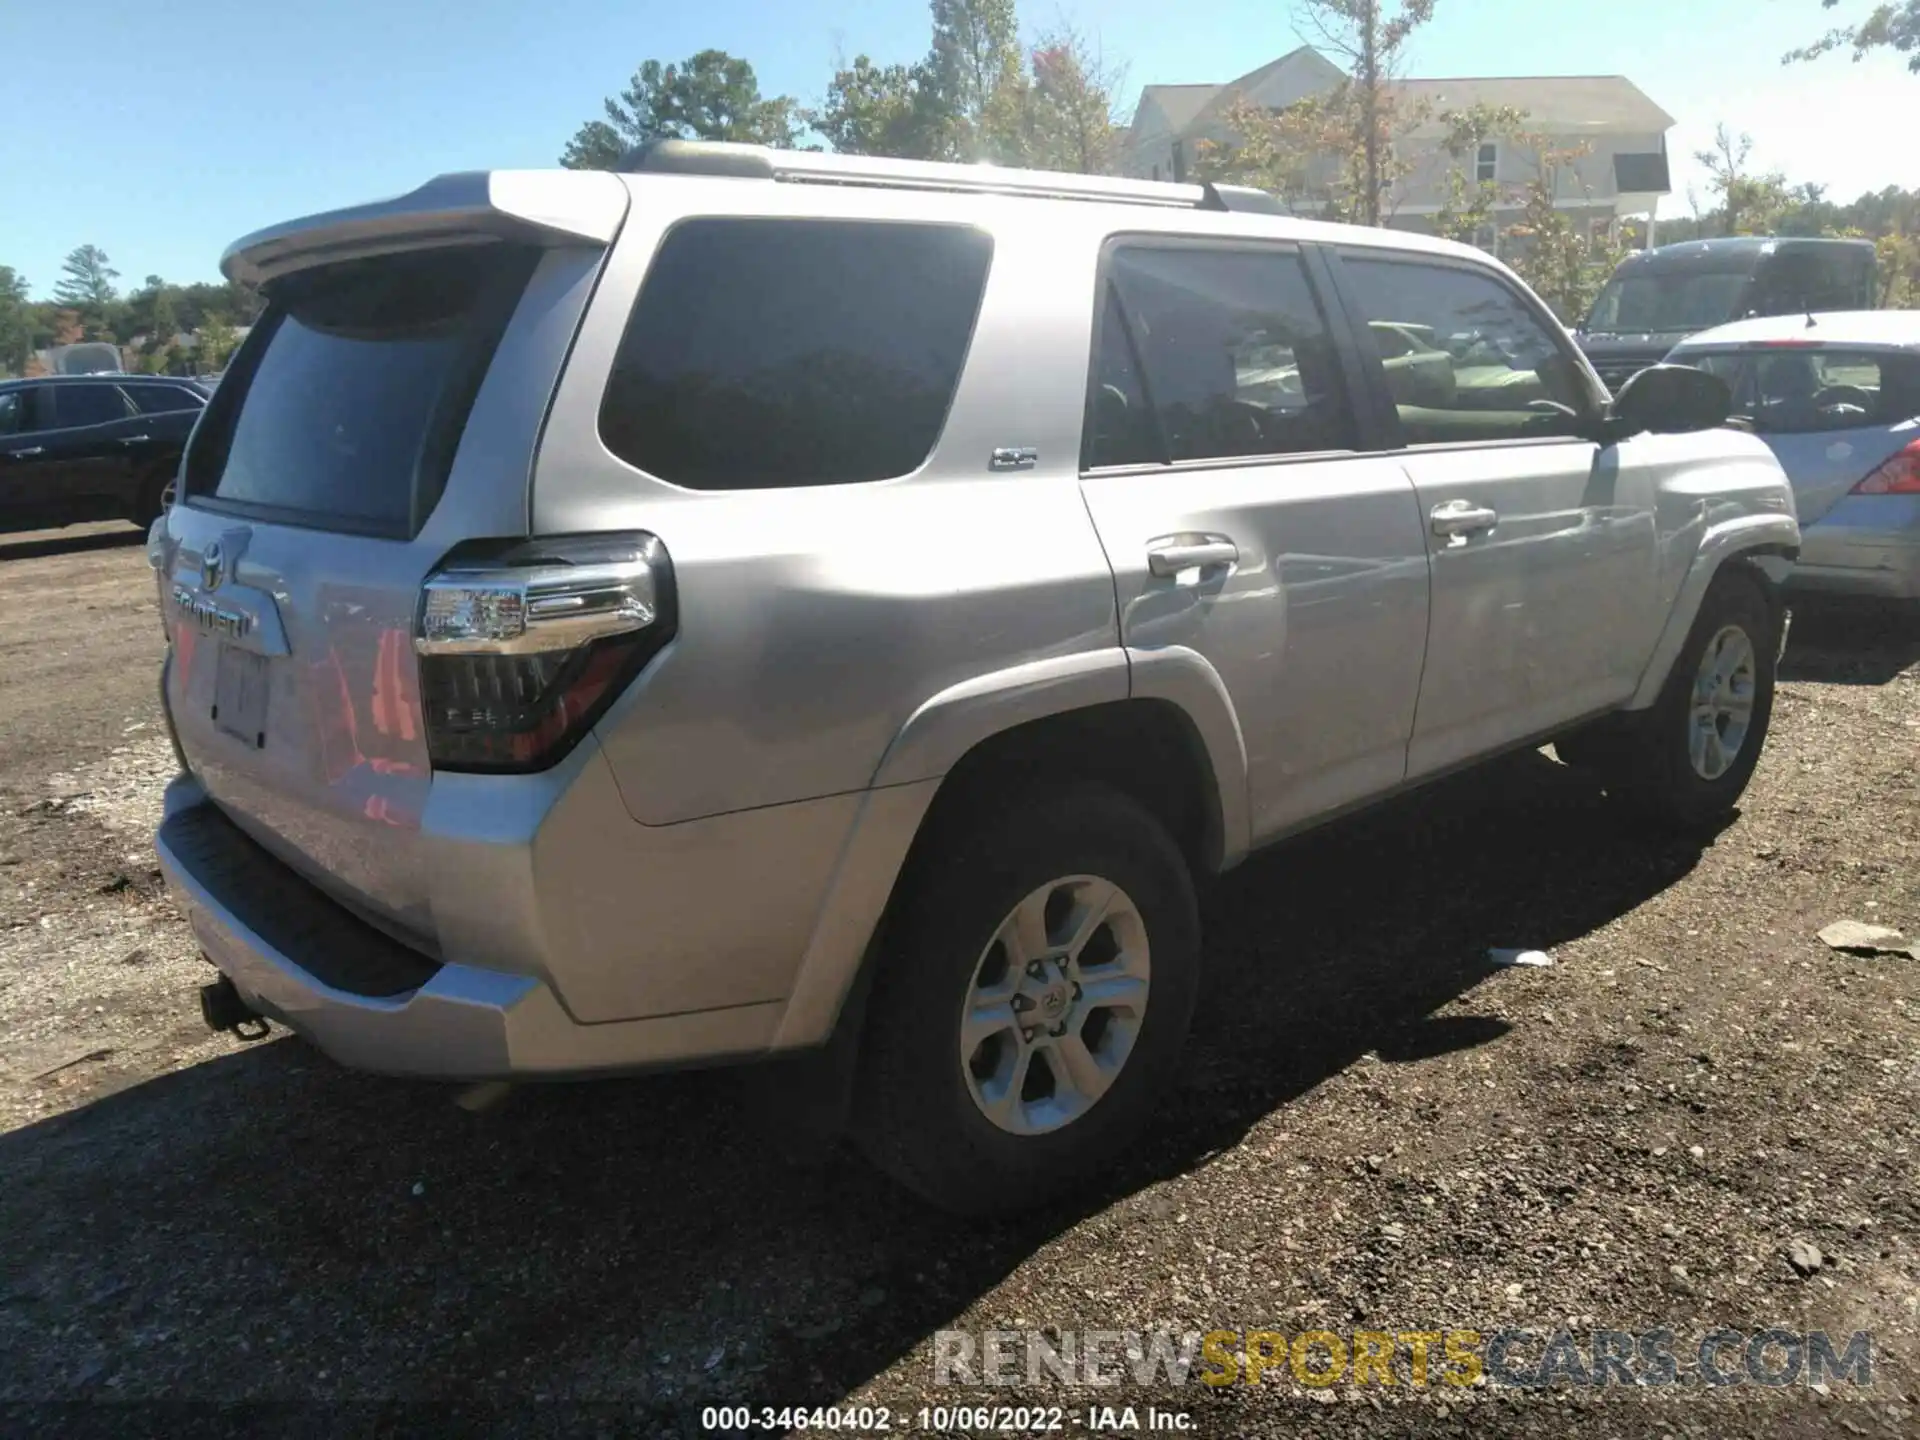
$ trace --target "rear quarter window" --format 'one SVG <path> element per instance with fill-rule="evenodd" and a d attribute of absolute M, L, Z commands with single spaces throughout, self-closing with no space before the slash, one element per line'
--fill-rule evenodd
<path fill-rule="evenodd" d="M 131 384 L 122 387 L 139 412 L 145 414 L 166 413 L 197 409 L 205 403 L 204 397 L 182 386 L 170 385 Z"/>
<path fill-rule="evenodd" d="M 828 220 L 728 218 L 685 221 L 668 234 L 655 257 L 623 336 L 598 416 L 602 441 L 620 459 L 669 483 L 693 489 L 757 489 L 874 481 L 902 477 L 923 464 L 936 444 L 964 367 L 991 259 L 991 240 L 984 232 L 965 226 Z"/>

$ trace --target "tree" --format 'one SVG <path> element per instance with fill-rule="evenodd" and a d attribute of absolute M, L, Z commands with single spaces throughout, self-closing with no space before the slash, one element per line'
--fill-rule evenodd
<path fill-rule="evenodd" d="M 568 144 L 560 164 L 573 169 L 613 169 L 628 149 L 651 140 L 669 138 L 744 142 L 792 148 L 797 142 L 798 107 L 790 97 L 763 98 L 751 63 L 709 48 L 674 66 L 649 59 L 638 68 L 626 90 L 604 102 L 606 119 L 585 122 Z"/>
<path fill-rule="evenodd" d="M 877 66 L 864 53 L 836 69 L 821 107 L 803 113 L 804 120 L 838 153 L 917 159 L 943 159 L 951 131 L 926 64 Z"/>
<path fill-rule="evenodd" d="M 1513 268 L 1565 323 L 1572 323 L 1587 314 L 1599 290 L 1624 256 L 1625 249 L 1611 229 L 1604 232 L 1583 231 L 1560 205 L 1562 175 L 1579 176 L 1577 162 L 1591 152 L 1587 143 L 1556 147 L 1548 136 L 1520 132 L 1515 142 L 1535 158 L 1534 173 L 1521 189 L 1521 216 L 1506 232 L 1519 243 L 1511 257 Z"/>
<path fill-rule="evenodd" d="M 1203 180 L 1251 185 L 1271 192 L 1292 214 L 1320 216 L 1340 213 L 1333 183 L 1342 137 L 1340 122 L 1321 98 L 1310 97 L 1273 111 L 1259 107 L 1241 97 L 1228 107 L 1223 118 L 1236 139 L 1228 143 L 1202 139 L 1196 149 L 1195 174 Z"/>
<path fill-rule="evenodd" d="M 1040 38 L 1029 52 L 1027 68 L 1002 81 L 1002 93 L 990 111 L 989 150 L 1000 161 L 1039 169 L 1094 174 L 1111 173 L 1116 163 L 1123 124 L 1115 112 L 1115 97 L 1124 79 L 1121 71 L 1108 65 L 1077 31 L 1068 27 Z"/>
<path fill-rule="evenodd" d="M 1722 234 L 1769 234 L 1791 203 L 1784 175 L 1777 171 L 1755 176 L 1747 166 L 1754 142 L 1745 132 L 1735 137 L 1723 122 L 1716 127 L 1714 148 L 1695 152 L 1695 160 L 1709 172 L 1708 191 L 1721 199 Z"/>
<path fill-rule="evenodd" d="M 930 0 L 932 44 L 925 66 L 932 110 L 947 133 L 943 149 L 952 158 L 971 161 L 992 159 L 992 132 L 998 129 L 1002 137 L 1018 122 L 1006 113 L 1019 83 L 1021 68 L 1014 0 Z"/>
<path fill-rule="evenodd" d="M 1891 0 L 1875 5 L 1863 19 L 1855 24 L 1831 29 L 1817 41 L 1788 53 L 1782 63 L 1792 63 L 1812 60 L 1844 47 L 1852 47 L 1852 58 L 1857 62 L 1876 49 L 1887 48 L 1908 57 L 1908 70 L 1920 75 L 1920 0 Z M 1823 9 L 1835 9 L 1840 0 L 1822 0 Z"/>
<path fill-rule="evenodd" d="M 1382 0 L 1302 0 L 1300 11 L 1313 43 L 1348 71 L 1349 79 L 1326 100 L 1342 146 L 1347 194 L 1345 217 L 1367 225 L 1378 225 L 1388 209 L 1387 195 L 1406 170 L 1397 156 L 1396 143 L 1421 117 L 1397 93 L 1397 82 L 1403 72 L 1406 47 L 1414 31 L 1431 18 L 1435 0 L 1397 0 L 1389 14 Z"/>
<path fill-rule="evenodd" d="M 54 298 L 64 305 L 97 313 L 102 312 L 118 295 L 111 283 L 120 273 L 110 268 L 109 257 L 95 245 L 85 244 L 70 252 L 63 265 L 62 277 L 54 286 Z"/>
<path fill-rule="evenodd" d="M 1411 168 L 1401 141 L 1429 117 L 1425 105 L 1408 101 L 1398 87 L 1412 33 L 1432 16 L 1435 0 L 1301 0 L 1302 36 L 1349 72 L 1330 93 L 1306 98 L 1275 111 L 1240 100 L 1224 116 L 1236 139 L 1226 145 L 1202 142 L 1198 169 L 1205 178 L 1255 184 L 1272 191 L 1297 212 L 1375 226 L 1393 214 L 1395 189 Z"/>
<path fill-rule="evenodd" d="M 1444 178 L 1447 196 L 1434 218 L 1435 234 L 1464 243 L 1477 244 L 1482 233 L 1492 226 L 1501 195 L 1497 181 L 1478 178 L 1478 157 L 1484 144 L 1520 134 L 1527 118 L 1524 110 L 1480 104 L 1463 111 L 1444 111 L 1437 119 L 1446 128 L 1440 149 L 1452 162 Z"/>
<path fill-rule="evenodd" d="M 33 349 L 33 319 L 29 307 L 27 282 L 12 267 L 0 265 L 0 375 L 23 373 Z"/>
<path fill-rule="evenodd" d="M 200 373 L 217 373 L 222 369 L 238 343 L 238 338 L 223 317 L 213 316 L 204 321 L 195 338 L 194 361 Z"/>

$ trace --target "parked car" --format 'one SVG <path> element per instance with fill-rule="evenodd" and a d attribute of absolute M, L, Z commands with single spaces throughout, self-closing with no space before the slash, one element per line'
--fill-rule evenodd
<path fill-rule="evenodd" d="M 661 141 L 613 172 L 448 175 L 398 199 L 287 223 L 237 242 L 222 267 L 270 299 L 194 433 L 178 502 L 149 537 L 171 642 L 162 686 L 182 762 L 156 841 L 167 881 L 220 977 L 201 996 L 215 1029 L 283 1022 L 350 1067 L 434 1077 L 554 1077 L 785 1056 L 881 1166 L 936 1203 L 969 1212 L 1016 1208 L 1071 1188 L 1126 1147 L 1173 1076 L 1200 980 L 1198 884 L 1272 841 L 1494 755 L 1561 736 L 1622 800 L 1673 825 L 1720 824 L 1746 786 L 1768 730 L 1780 613 L 1775 583 L 1800 542 L 1789 487 L 1764 443 L 1728 427 L 1725 385 L 1689 367 L 1652 368 L 1611 399 L 1548 309 L 1496 260 L 1443 239 L 1290 220 L 1259 192 Z M 1370 321 L 1476 336 L 1471 362 L 1535 376 L 1543 397 L 1511 408 L 1397 404 Z"/>
<path fill-rule="evenodd" d="M 116 375 L 70 375 L 0 382 L 0 531 L 16 531 L 122 518 L 147 527 L 167 504 L 186 440 L 206 401 L 206 392 L 193 382 L 163 377 Z"/>
<path fill-rule="evenodd" d="M 1735 412 L 1772 448 L 1792 482 L 1803 535 L 1802 551 L 1788 582 L 1798 589 L 1920 601 L 1920 311 L 1869 311 L 1752 320 L 1707 331 L 1676 348 L 1668 359 L 1717 374 L 1730 386 Z"/>
<path fill-rule="evenodd" d="M 1744 318 L 1874 308 L 1877 294 L 1877 262 L 1873 241 L 1857 239 L 1736 236 L 1678 243 L 1626 256 L 1600 292 L 1578 332 L 1579 341 L 1605 383 L 1616 389 L 1640 369 L 1655 363 L 1686 336 Z"/>

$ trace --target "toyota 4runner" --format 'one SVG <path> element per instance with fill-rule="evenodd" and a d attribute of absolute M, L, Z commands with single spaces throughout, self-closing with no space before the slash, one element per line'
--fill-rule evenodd
<path fill-rule="evenodd" d="M 879 1164 L 925 1196 L 965 1211 L 1029 1204 L 1074 1185 L 1125 1145 L 1169 1080 L 1193 1010 L 1202 946 L 1194 886 L 1273 840 L 1501 752 L 1548 742 L 1650 816 L 1700 826 L 1732 811 L 1765 740 L 1782 618 L 1775 589 L 1800 540 L 1790 488 L 1761 440 L 1725 427 L 1726 387 L 1697 369 L 1656 366 L 1610 397 L 1554 316 L 1496 260 L 1437 238 L 1292 220 L 1259 192 L 663 142 L 634 153 L 620 173 L 500 172 L 444 176 L 401 198 L 288 223 L 237 242 L 222 265 L 270 297 L 189 442 L 178 500 L 149 536 L 170 643 L 161 686 L 181 761 L 157 838 L 166 878 L 220 978 L 201 997 L 217 1028 L 280 1021 L 350 1067 L 447 1078 L 572 1076 L 807 1053 L 843 1056 L 848 1127 Z"/>

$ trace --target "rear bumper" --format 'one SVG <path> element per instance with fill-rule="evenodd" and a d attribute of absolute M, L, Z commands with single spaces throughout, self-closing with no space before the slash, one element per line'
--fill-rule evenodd
<path fill-rule="evenodd" d="M 1920 599 L 1920 497 L 1894 496 L 1851 497 L 1804 530 L 1801 554 L 1787 582 L 1796 590 L 1902 600 Z"/>
<path fill-rule="evenodd" d="M 785 1005 L 772 1002 L 588 1024 L 572 1018 L 548 984 L 533 976 L 430 960 L 413 952 L 328 899 L 223 819 L 196 780 L 184 775 L 170 785 L 156 846 L 165 878 L 205 953 L 257 1011 L 288 1026 L 345 1066 L 382 1073 L 460 1079 L 574 1076 L 751 1057 L 770 1048 Z"/>

